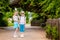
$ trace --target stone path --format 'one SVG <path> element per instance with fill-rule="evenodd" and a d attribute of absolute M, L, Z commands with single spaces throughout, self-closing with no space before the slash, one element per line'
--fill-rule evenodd
<path fill-rule="evenodd" d="M 10 29 L 11 30 L 7 30 L 10 28 L 6 29 L 0 29 L 0 40 L 48 40 L 48 38 L 46 38 L 46 34 L 45 31 L 40 28 L 39 29 L 37 28 L 26 28 L 25 33 L 24 32 L 25 36 L 24 38 L 19 37 L 17 38 L 13 38 L 13 34 L 14 30 Z M 20 31 L 19 34 L 20 36 Z"/>

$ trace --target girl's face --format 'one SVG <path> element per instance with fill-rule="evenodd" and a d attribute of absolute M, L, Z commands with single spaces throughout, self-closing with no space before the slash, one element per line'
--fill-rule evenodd
<path fill-rule="evenodd" d="M 18 15 L 18 12 L 15 12 L 14 15 Z"/>

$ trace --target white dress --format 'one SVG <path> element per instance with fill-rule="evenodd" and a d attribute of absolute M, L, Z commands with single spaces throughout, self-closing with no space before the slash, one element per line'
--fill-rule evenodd
<path fill-rule="evenodd" d="M 18 22 L 18 16 L 13 16 L 14 23 L 15 21 Z"/>

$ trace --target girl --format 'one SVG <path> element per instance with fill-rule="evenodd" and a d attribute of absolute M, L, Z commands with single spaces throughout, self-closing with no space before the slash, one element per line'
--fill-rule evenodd
<path fill-rule="evenodd" d="M 24 37 L 24 33 L 25 29 L 26 20 L 24 12 L 25 11 L 21 11 L 20 22 L 20 29 L 21 35 L 19 36 Z"/>
<path fill-rule="evenodd" d="M 13 14 L 14 26 L 15 31 L 13 37 L 18 37 L 17 33 L 18 31 L 18 11 L 15 11 L 14 16 Z"/>

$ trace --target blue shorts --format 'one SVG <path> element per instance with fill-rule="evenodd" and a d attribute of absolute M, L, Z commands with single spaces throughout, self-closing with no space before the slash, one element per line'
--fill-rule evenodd
<path fill-rule="evenodd" d="M 18 28 L 18 22 L 14 22 L 14 28 Z"/>
<path fill-rule="evenodd" d="M 25 25 L 24 24 L 20 24 L 20 28 L 19 26 L 20 30 L 20 32 L 24 32 L 25 30 Z"/>

